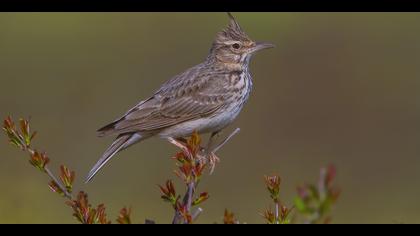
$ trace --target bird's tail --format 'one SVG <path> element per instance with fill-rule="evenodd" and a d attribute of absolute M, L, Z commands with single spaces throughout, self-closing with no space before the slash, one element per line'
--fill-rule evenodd
<path fill-rule="evenodd" d="M 90 182 L 94 176 L 98 173 L 100 169 L 102 169 L 107 162 L 109 162 L 114 155 L 135 143 L 139 142 L 144 137 L 136 133 L 128 133 L 126 134 L 122 134 L 116 138 L 116 139 L 105 152 L 95 165 L 90 171 L 86 180 L 86 183 Z"/>

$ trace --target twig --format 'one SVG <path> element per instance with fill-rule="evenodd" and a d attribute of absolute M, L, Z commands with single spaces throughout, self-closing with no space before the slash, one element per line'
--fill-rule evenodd
<path fill-rule="evenodd" d="M 210 139 L 208 144 L 205 150 L 204 148 L 200 154 L 200 158 L 198 159 L 206 159 L 209 165 L 210 173 L 211 174 L 212 174 L 214 170 L 216 165 L 220 160 L 215 153 L 219 150 L 235 135 L 240 131 L 240 128 L 236 128 L 232 133 L 227 136 L 224 140 L 215 147 L 214 148 L 210 147 L 212 146 L 213 135 Z"/>
<path fill-rule="evenodd" d="M 10 116 L 4 120 L 3 129 L 9 139 L 9 142 L 30 155 L 29 163 L 38 169 L 48 176 L 51 180 L 49 186 L 51 190 L 70 200 L 65 203 L 73 209 L 73 215 L 80 223 L 89 224 L 108 224 L 112 222 L 107 220 L 105 212 L 105 206 L 101 204 L 94 208 L 89 204 L 87 194 L 81 190 L 74 199 L 71 193 L 75 176 L 75 172 L 69 170 L 66 166 L 62 165 L 60 167 L 60 174 L 56 176 L 47 166 L 50 161 L 45 152 L 39 152 L 30 145 L 37 132 L 30 133 L 29 121 L 24 119 L 20 119 L 20 130 L 18 130 Z M 130 224 L 130 210 L 123 208 L 120 212 L 117 222 L 121 224 Z M 151 223 L 154 221 L 146 221 Z"/>
<path fill-rule="evenodd" d="M 181 217 L 181 216 L 178 210 L 176 210 L 175 213 L 174 218 L 173 216 L 172 224 L 179 224 Z"/>
<path fill-rule="evenodd" d="M 25 150 L 28 151 L 30 155 L 34 155 L 35 153 L 36 152 L 32 149 L 28 147 L 25 147 L 24 150 L 25 152 Z"/>
<path fill-rule="evenodd" d="M 50 168 L 46 167 L 44 168 L 46 173 L 58 186 L 63 193 L 65 197 L 69 199 L 70 200 L 74 199 L 73 198 L 72 196 L 62 184 L 62 182 L 57 179 L 52 173 L 49 169 Z"/>
<path fill-rule="evenodd" d="M 184 203 L 187 207 L 187 210 L 190 211 L 191 209 L 193 198 L 193 197 L 195 190 L 195 185 L 194 181 L 191 181 L 188 185 L 187 193 L 186 194 L 184 198 Z"/>
<path fill-rule="evenodd" d="M 50 179 L 54 181 L 63 193 L 65 197 L 72 201 L 73 197 L 68 191 L 67 188 L 64 187 L 61 181 L 56 178 L 55 176 L 46 165 L 44 168 L 45 172 L 50 178 Z M 28 151 L 30 155 L 34 155 L 35 154 L 35 150 L 34 150 L 30 147 L 25 147 L 24 151 L 25 150 Z"/>
<path fill-rule="evenodd" d="M 194 222 L 200 215 L 203 211 L 203 209 L 199 207 L 200 208 L 196 208 L 198 209 L 193 213 L 192 218 Z"/>
<path fill-rule="evenodd" d="M 183 201 L 183 205 L 186 206 L 188 212 L 192 211 L 191 210 L 193 199 L 194 194 L 195 190 L 195 183 L 196 182 L 192 181 L 188 184 L 187 191 L 184 196 Z M 179 224 L 181 220 L 181 215 L 177 209 L 175 212 L 175 214 L 172 223 L 175 224 Z"/>
<path fill-rule="evenodd" d="M 200 146 L 200 141 L 194 144 L 189 143 L 180 139 L 176 139 L 171 137 L 167 138 L 168 141 L 183 151 L 184 155 L 188 157 L 188 161 L 193 161 L 194 163 L 189 166 L 185 167 L 190 169 L 192 165 L 194 170 L 195 171 L 190 172 L 186 171 L 184 175 L 189 177 L 184 179 L 187 186 L 187 190 L 182 200 L 182 209 L 177 204 L 175 207 L 175 213 L 172 222 L 174 224 L 185 223 L 189 223 L 192 219 L 192 221 L 200 215 L 203 210 L 199 208 L 192 213 L 192 207 L 194 199 L 195 189 L 199 181 L 196 177 L 201 176 L 201 174 L 195 173 L 197 165 L 199 166 L 202 165 L 202 160 L 206 158 L 210 166 L 210 172 L 211 174 L 217 161 L 218 163 L 218 157 L 214 154 L 223 147 L 233 136 L 237 134 L 241 130 L 237 128 L 215 147 L 212 147 L 212 139 L 214 135 L 213 133 L 205 149 Z M 199 147 L 199 152 L 192 151 Z M 187 145 L 199 145 L 195 147 L 190 147 Z M 195 133 L 193 136 L 199 134 Z M 180 162 L 183 163 L 184 159 Z M 200 172 L 202 170 L 197 170 Z"/>
<path fill-rule="evenodd" d="M 275 223 L 278 224 L 280 223 L 279 214 L 279 203 L 277 200 L 275 203 Z"/>
<path fill-rule="evenodd" d="M 227 137 L 218 145 L 211 151 L 214 153 L 215 153 L 222 147 L 235 135 L 240 131 L 240 128 L 237 128 Z"/>

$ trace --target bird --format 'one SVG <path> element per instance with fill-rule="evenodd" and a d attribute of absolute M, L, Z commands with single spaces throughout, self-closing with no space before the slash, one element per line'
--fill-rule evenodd
<path fill-rule="evenodd" d="M 99 137 L 115 135 L 116 139 L 103 154 L 88 174 L 86 183 L 90 182 L 95 175 L 119 152 L 135 144 L 152 137 L 160 137 L 169 141 L 188 137 L 194 132 L 201 134 L 210 133 L 210 140 L 235 120 L 238 116 L 249 97 L 253 86 L 251 75 L 249 71 L 249 65 L 251 57 L 260 50 L 275 47 L 271 43 L 253 41 L 244 31 L 231 13 L 227 13 L 229 20 L 228 25 L 222 30 L 217 33 L 207 56 L 203 62 L 171 78 L 149 97 L 141 101 L 121 117 L 96 131 Z"/>

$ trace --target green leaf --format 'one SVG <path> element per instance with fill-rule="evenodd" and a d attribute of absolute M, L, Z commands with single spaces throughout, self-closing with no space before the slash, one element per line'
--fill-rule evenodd
<path fill-rule="evenodd" d="M 294 200 L 295 207 L 299 210 L 298 211 L 302 212 L 306 212 L 307 210 L 306 204 L 305 203 L 300 197 L 296 197 Z"/>

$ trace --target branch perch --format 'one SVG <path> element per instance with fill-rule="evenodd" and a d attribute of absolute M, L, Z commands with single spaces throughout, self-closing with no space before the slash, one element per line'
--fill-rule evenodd
<path fill-rule="evenodd" d="M 109 224 L 110 222 L 106 217 L 105 210 L 105 206 L 101 204 L 94 208 L 89 203 L 87 194 L 81 190 L 75 198 L 72 195 L 73 184 L 75 177 L 75 172 L 69 170 L 66 166 L 62 165 L 60 167 L 60 171 L 59 178 L 56 177 L 48 167 L 50 160 L 45 153 L 38 152 L 37 150 L 32 148 L 31 144 L 32 140 L 35 136 L 36 132 L 30 133 L 29 121 L 25 119 L 19 119 L 20 130 L 16 127 L 11 117 L 7 117 L 4 121 L 3 125 L 3 129 L 9 139 L 9 142 L 20 149 L 30 154 L 30 158 L 29 160 L 30 164 L 38 169 L 48 176 L 52 180 L 49 184 L 50 189 L 55 192 L 70 200 L 65 203 L 73 209 L 73 215 L 80 223 L 87 224 Z M 125 209 L 121 210 L 119 218 L 116 220 L 120 223 L 130 223 L 130 211 Z"/>
<path fill-rule="evenodd" d="M 178 153 L 175 158 L 178 162 L 177 165 L 179 169 L 174 172 L 182 179 L 187 186 L 187 190 L 182 199 L 182 203 L 175 201 L 174 190 L 170 191 L 171 185 L 167 185 L 166 189 L 161 187 L 163 195 L 162 198 L 169 200 L 173 205 L 175 209 L 175 212 L 172 223 L 174 224 L 185 223 L 190 223 L 198 218 L 202 211 L 202 208 L 197 208 L 192 214 L 192 207 L 207 199 L 209 194 L 203 192 L 198 199 L 194 200 L 196 189 L 201 178 L 204 167 L 209 166 L 210 174 L 213 172 L 215 165 L 219 160 L 215 153 L 219 150 L 235 135 L 241 130 L 237 128 L 223 140 L 219 144 L 214 147 L 212 145 L 214 135 L 211 135 L 206 147 L 206 149 L 200 145 L 201 141 L 197 133 L 194 133 L 189 140 L 182 139 L 168 138 L 168 141 L 177 147 L 181 149 L 182 152 Z"/>

